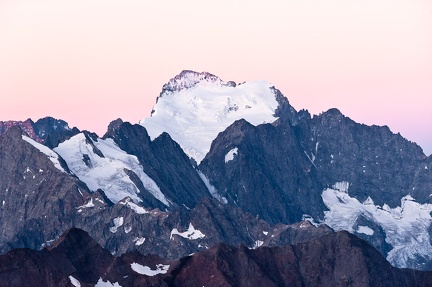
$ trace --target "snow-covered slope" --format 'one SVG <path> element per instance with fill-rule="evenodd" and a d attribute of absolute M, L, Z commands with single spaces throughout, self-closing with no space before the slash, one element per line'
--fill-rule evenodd
<path fill-rule="evenodd" d="M 323 191 L 322 198 L 329 210 L 325 212 L 325 223 L 337 231 L 342 230 L 346 230 L 352 233 L 356 232 L 365 234 L 371 237 L 374 233 L 372 229 L 366 226 L 358 226 L 357 230 L 354 230 L 354 226 L 359 216 L 363 216 L 368 220 L 377 224 L 382 227 L 386 235 L 386 242 L 392 245 L 393 249 L 387 254 L 387 260 L 397 267 L 407 267 L 408 263 L 418 260 L 419 255 L 427 260 L 432 260 L 432 247 L 428 229 L 432 222 L 432 218 L 430 214 L 432 211 L 432 204 L 423 204 L 417 203 L 409 194 L 401 199 L 401 205 L 395 208 L 391 208 L 387 205 L 379 206 L 374 204 L 373 200 L 369 197 L 366 201 L 362 203 L 348 194 L 349 183 L 345 182 L 341 182 Z"/>
<path fill-rule="evenodd" d="M 254 125 L 276 121 L 275 112 L 279 104 L 271 84 L 265 81 L 250 82 L 237 85 L 232 82 L 225 82 L 215 76 L 205 72 L 201 73 L 189 71 L 184 71 L 165 85 L 150 118 L 145 119 L 140 122 L 147 130 L 152 140 L 163 132 L 167 132 L 183 149 L 187 155 L 193 158 L 199 163 L 209 151 L 212 142 L 220 132 L 224 130 L 236 120 L 244 119 Z"/>
<path fill-rule="evenodd" d="M 138 196 L 139 190 L 126 173 L 126 169 L 134 172 L 142 182 L 145 188 L 157 199 L 168 206 L 169 204 L 167 200 L 157 185 L 143 170 L 143 168 L 136 157 L 128 154 L 119 148 L 112 139 L 101 139 L 93 140 L 81 133 L 60 144 L 55 150 L 67 163 L 71 171 L 81 179 L 93 191 L 100 189 L 104 190 L 107 196 L 112 202 L 116 203 L 128 196 L 136 202 L 142 201 Z"/>
<path fill-rule="evenodd" d="M 61 171 L 66 172 L 60 163 L 58 154 L 53 151 L 49 148 L 44 145 L 43 145 L 24 135 L 22 135 L 22 139 L 32 145 L 47 156 L 53 163 L 55 167 Z"/>

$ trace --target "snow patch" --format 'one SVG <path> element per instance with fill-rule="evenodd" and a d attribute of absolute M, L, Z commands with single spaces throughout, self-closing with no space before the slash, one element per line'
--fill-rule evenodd
<path fill-rule="evenodd" d="M 313 217 L 307 214 L 303 214 L 302 219 L 302 221 L 307 221 L 313 225 L 314 226 L 316 227 L 320 224 L 316 222 L 313 218 Z"/>
<path fill-rule="evenodd" d="M 154 276 L 160 274 L 166 274 L 170 267 L 170 265 L 166 265 L 160 264 L 156 265 L 156 269 L 154 270 L 153 270 L 148 266 L 144 266 L 138 263 L 135 263 L 135 262 L 131 264 L 131 269 L 139 274 L 144 275 L 150 276 Z"/>
<path fill-rule="evenodd" d="M 187 231 L 183 232 L 179 232 L 177 228 L 174 228 L 171 232 L 170 236 L 170 240 L 174 240 L 173 234 L 174 235 L 178 235 L 184 238 L 191 240 L 201 239 L 205 237 L 205 233 L 204 235 L 200 230 L 195 229 L 192 224 L 193 223 L 189 223 L 189 227 Z"/>
<path fill-rule="evenodd" d="M 81 287 L 81 285 L 79 281 L 77 279 L 70 275 L 69 277 L 68 277 L 72 285 L 76 287 Z"/>
<path fill-rule="evenodd" d="M 98 282 L 96 283 L 95 287 L 122 287 L 118 282 L 112 283 L 111 283 L 108 279 L 105 283 L 102 278 L 99 278 Z"/>
<path fill-rule="evenodd" d="M 428 229 L 432 222 L 432 218 L 430 214 L 432 208 L 432 204 L 422 204 L 418 203 L 409 195 L 402 198 L 400 207 L 391 208 L 385 204 L 382 206 L 374 205 L 372 199 L 362 203 L 348 195 L 348 190 L 349 184 L 345 182 L 334 185 L 334 189 L 329 188 L 324 190 L 322 194 L 323 200 L 329 211 L 325 211 L 325 216 L 324 223 L 328 225 L 336 231 L 345 230 L 354 233 L 353 227 L 355 223 L 360 215 L 377 224 L 383 229 L 386 235 L 386 242 L 394 247 L 387 255 L 387 260 L 393 265 L 400 268 L 408 267 L 409 261 L 417 259 L 417 256 L 422 256 L 428 260 L 432 260 L 432 247 L 429 234 Z M 364 227 L 360 227 L 357 231 L 369 235 L 373 235 L 370 230 Z"/>
<path fill-rule="evenodd" d="M 124 218 L 122 217 L 116 217 L 118 218 L 114 218 L 113 221 L 114 227 L 110 227 L 110 232 L 115 233 L 117 232 L 118 228 L 122 226 L 124 222 Z"/>
<path fill-rule="evenodd" d="M 372 200 L 370 196 L 368 196 L 368 198 L 362 203 L 365 205 L 374 205 L 374 201 Z"/>
<path fill-rule="evenodd" d="M 266 235 L 267 236 L 269 232 L 267 231 L 262 231 L 264 235 Z"/>
<path fill-rule="evenodd" d="M 301 229 L 307 228 L 310 227 L 310 222 L 305 220 L 306 221 L 302 221 L 299 226 Z"/>
<path fill-rule="evenodd" d="M 188 156 L 200 163 L 208 152 L 212 142 L 217 136 L 221 132 L 237 120 L 244 119 L 254 125 L 273 122 L 277 119 L 274 115 L 278 105 L 275 93 L 271 84 L 265 81 L 260 81 L 245 83 L 235 87 L 220 81 L 212 82 L 201 80 L 190 84 L 178 84 L 187 88 L 178 89 L 168 88 L 158 99 L 150 118 L 145 119 L 140 122 L 147 130 L 152 140 L 164 132 L 168 133 L 182 148 Z"/>
<path fill-rule="evenodd" d="M 145 241 L 145 238 L 143 237 L 135 237 L 137 238 L 133 239 L 133 242 L 135 242 L 135 245 L 138 246 L 142 245 Z"/>
<path fill-rule="evenodd" d="M 374 232 L 370 227 L 364 226 L 358 226 L 357 233 L 360 233 L 371 236 L 375 233 Z"/>
<path fill-rule="evenodd" d="M 146 209 L 140 206 L 133 202 L 128 199 L 128 200 L 120 202 L 120 204 L 126 205 L 127 206 L 135 212 L 135 213 L 140 214 L 144 214 L 149 213 Z"/>
<path fill-rule="evenodd" d="M 232 149 L 225 155 L 225 163 L 227 163 L 232 160 L 233 160 L 236 155 L 237 157 L 238 152 L 238 148 L 236 147 Z"/>
<path fill-rule="evenodd" d="M 81 206 L 77 207 L 77 209 L 90 208 L 94 207 L 95 206 L 93 202 L 93 198 L 89 198 L 91 199 L 85 204 Z"/>
<path fill-rule="evenodd" d="M 260 240 L 256 240 L 254 244 L 253 249 L 255 249 L 263 245 L 264 242 Z"/>
<path fill-rule="evenodd" d="M 341 181 L 343 182 L 338 182 L 333 185 L 333 189 L 343 192 L 348 193 L 348 191 L 350 183 L 345 181 Z"/>
<path fill-rule="evenodd" d="M 63 172 L 67 173 L 61 165 L 59 161 L 59 155 L 55 152 L 46 146 L 43 145 L 24 135 L 22 135 L 22 139 L 29 143 L 36 148 L 41 152 L 48 156 L 48 157 L 57 169 Z"/>
<path fill-rule="evenodd" d="M 208 179 L 202 172 L 198 170 L 198 174 L 204 183 L 208 190 L 211 195 L 220 202 L 224 204 L 227 204 L 228 202 L 226 198 L 221 195 L 213 185 L 212 186 L 210 182 Z"/>

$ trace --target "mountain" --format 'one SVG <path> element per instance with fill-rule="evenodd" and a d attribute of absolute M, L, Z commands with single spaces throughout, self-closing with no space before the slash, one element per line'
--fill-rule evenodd
<path fill-rule="evenodd" d="M 310 221 L 310 226 L 316 225 L 320 236 L 344 229 L 370 243 L 394 266 L 426 270 L 432 270 L 431 211 L 432 162 L 417 145 L 390 131 L 389 127 L 369 126 L 356 123 L 335 108 L 312 117 L 306 110 L 296 111 L 280 91 L 265 81 L 238 84 L 224 81 L 212 74 L 183 71 L 164 85 L 151 117 L 136 124 L 115 120 L 109 125 L 106 135 L 100 137 L 94 133 L 71 128 L 64 121 L 51 118 L 21 122 L 0 122 L 0 224 L 4 231 L 0 237 L 0 249 L 2 253 L 18 248 L 40 249 L 52 245 L 65 230 L 75 227 L 85 230 L 107 251 L 118 256 L 136 250 L 144 254 L 155 254 L 168 260 L 176 260 L 189 254 L 209 249 L 221 242 L 230 245 L 242 244 L 249 248 L 301 243 L 309 237 L 298 231 L 304 220 Z"/>
<path fill-rule="evenodd" d="M 316 222 L 324 222 L 336 230 L 348 230 L 368 240 L 385 255 L 396 267 L 409 266 L 419 268 L 431 268 L 430 264 L 432 247 L 430 243 L 431 206 L 429 193 L 432 182 L 428 167 L 430 161 L 416 144 L 407 141 L 399 135 L 392 134 L 387 127 L 367 126 L 355 123 L 335 109 L 311 118 L 307 112 L 299 112 L 298 125 L 293 125 L 288 121 L 280 119 L 271 124 L 261 125 L 256 127 L 243 120 L 237 121 L 223 132 L 214 140 L 210 151 L 199 167 L 222 197 L 227 198 L 228 202 L 262 218 L 271 223 L 292 223 L 311 216 Z M 331 190 L 344 196 L 333 195 L 338 199 L 328 199 Z M 408 210 L 407 198 L 412 204 Z"/>
<path fill-rule="evenodd" d="M 199 163 L 209 151 L 211 143 L 218 133 L 223 131 L 236 120 L 244 119 L 254 125 L 272 122 L 278 118 L 279 114 L 278 108 L 287 102 L 286 98 L 278 96 L 279 92 L 269 83 L 264 81 L 236 84 L 232 81 L 226 82 L 211 74 L 205 72 L 201 73 L 185 70 L 165 84 L 150 117 L 140 122 L 147 130 L 153 140 L 162 133 L 167 132 L 180 145 L 187 155 Z"/>
<path fill-rule="evenodd" d="M 201 199 L 183 197 L 180 205 L 181 198 L 170 200 L 170 206 L 161 205 L 143 185 L 134 203 L 134 197 L 128 196 L 113 203 L 109 188 L 92 190 L 85 182 L 80 180 L 77 175 L 87 180 L 82 174 L 74 173 L 75 167 L 69 162 L 70 169 L 59 154 L 27 137 L 19 127 L 12 127 L 0 137 L 0 168 L 4 179 L 0 183 L 2 203 L 0 207 L 1 225 L 3 230 L 0 247 L 2 252 L 17 248 L 26 248 L 38 249 L 49 246 L 66 230 L 75 226 L 87 230 L 97 241 L 114 254 L 121 254 L 127 251 L 138 250 L 144 253 L 153 253 L 168 258 L 178 258 L 194 252 L 204 250 L 222 241 L 231 244 L 246 244 L 252 247 L 273 235 L 276 243 L 288 243 L 292 238 L 279 238 L 278 234 L 285 232 L 288 227 L 284 225 L 273 227 L 238 208 L 225 205 L 212 197 L 196 171 L 189 165 L 202 186 L 203 195 Z M 106 165 L 102 173 L 115 166 L 121 167 L 113 173 L 122 173 L 125 168 L 120 161 L 126 158 L 125 163 L 134 163 L 136 169 L 139 164 L 131 160 L 132 155 L 125 155 L 116 150 L 107 149 L 103 147 L 87 157 L 91 160 L 82 160 L 84 166 L 87 161 L 95 170 L 100 162 L 95 162 L 95 158 L 100 161 L 110 155 L 111 163 L 101 162 Z M 114 178 L 106 177 L 104 182 L 115 182 L 119 189 L 134 184 L 132 180 L 126 185 L 126 178 L 114 176 Z M 155 159 L 155 165 L 167 168 L 172 157 Z M 98 146 L 107 143 L 101 139 L 93 139 L 89 137 L 86 144 Z M 170 185 L 170 179 L 174 184 L 181 179 L 167 176 L 164 187 Z M 145 131 L 140 125 L 125 124 L 125 128 L 135 128 L 139 131 Z M 168 143 L 177 153 L 182 150 L 173 142 Z M 85 138 L 85 134 L 80 133 L 69 140 L 74 143 L 76 138 Z M 79 147 L 80 151 L 93 152 L 92 148 L 84 149 L 85 145 Z M 113 156 L 119 153 L 123 155 L 115 162 Z M 150 206 L 154 205 L 164 206 L 166 210 Z M 185 155 L 181 154 L 185 161 L 190 162 Z M 140 179 L 132 177 L 138 185 Z M 194 207 L 186 209 L 186 203 Z"/>
<path fill-rule="evenodd" d="M 363 286 L 431 286 L 432 272 L 425 272 L 394 268 L 374 249 L 364 241 L 344 231 L 316 237 L 297 244 L 274 247 L 261 247 L 254 249 L 249 249 L 242 245 L 235 247 L 221 243 L 205 251 L 175 260 L 166 260 L 153 255 L 142 255 L 136 252 L 115 257 L 105 250 L 85 232 L 79 229 L 73 228 L 66 232 L 48 248 L 38 251 L 26 249 L 15 249 L 0 257 L 0 286 L 148 286 Z"/>

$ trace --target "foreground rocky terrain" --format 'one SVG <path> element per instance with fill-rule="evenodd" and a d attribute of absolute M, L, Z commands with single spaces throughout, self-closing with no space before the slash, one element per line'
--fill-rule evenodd
<path fill-rule="evenodd" d="M 344 231 L 312 236 L 307 240 L 300 243 L 275 247 L 262 247 L 250 249 L 242 245 L 236 247 L 220 243 L 207 250 L 175 260 L 166 260 L 154 255 L 143 255 L 136 252 L 124 254 L 118 257 L 113 256 L 99 245 L 83 230 L 72 228 L 65 233 L 48 248 L 38 251 L 27 249 L 15 249 L 0 257 L 0 286 L 149 286 L 332 286 L 432 286 L 432 272 L 425 272 L 394 268 L 372 247 L 364 241 Z M 317 228 L 303 222 L 301 228 L 308 230 Z"/>

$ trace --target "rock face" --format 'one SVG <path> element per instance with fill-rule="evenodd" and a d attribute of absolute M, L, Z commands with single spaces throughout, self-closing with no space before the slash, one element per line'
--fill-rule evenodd
<path fill-rule="evenodd" d="M 300 221 L 305 213 L 318 219 L 325 217 L 323 211 L 325 207 L 320 196 L 323 186 L 318 177 L 317 170 L 312 168 L 311 164 L 297 141 L 293 127 L 288 123 L 278 120 L 274 125 L 268 124 L 255 127 L 243 120 L 239 120 L 224 131 L 220 133 L 213 143 L 210 151 L 199 167 L 208 177 L 211 183 L 230 204 L 237 206 L 273 224 L 282 222 L 287 223 L 292 223 Z M 234 149 L 235 153 L 232 158 L 226 158 Z"/>
<path fill-rule="evenodd" d="M 336 109 L 332 109 L 311 119 L 305 112 L 302 117 L 297 128 L 300 142 L 306 153 L 313 160 L 313 165 L 320 173 L 321 180 L 328 185 L 332 185 L 336 182 L 346 181 L 350 183 L 350 194 L 363 202 L 367 197 L 371 197 L 375 203 L 381 205 L 386 204 L 392 207 L 398 206 L 402 197 L 410 194 L 421 203 L 430 203 L 430 197 L 425 195 L 425 190 L 419 187 L 414 189 L 412 187 L 417 168 L 425 166 L 426 157 L 420 147 L 414 143 L 408 141 L 398 134 L 393 134 L 388 127 L 368 126 L 356 123 L 343 115 Z"/>
<path fill-rule="evenodd" d="M 36 135 L 40 138 L 45 145 L 51 148 L 58 146 L 58 144 L 72 137 L 80 132 L 76 127 L 70 128 L 66 122 L 62 120 L 55 119 L 51 117 L 47 117 L 37 120 L 33 125 L 34 130 Z"/>
<path fill-rule="evenodd" d="M 55 147 L 61 142 L 79 133 L 79 130 L 75 127 L 71 129 L 65 121 L 52 118 L 53 117 L 46 117 L 34 122 L 30 119 L 23 121 L 0 121 L 0 136 L 4 133 L 10 128 L 14 126 L 18 126 L 31 138 L 37 142 L 42 143 L 51 148 Z"/>
<path fill-rule="evenodd" d="M 262 247 L 255 249 L 248 249 L 243 245 L 235 247 L 221 243 L 205 251 L 176 260 L 165 260 L 153 255 L 144 256 L 138 253 L 126 253 L 119 257 L 115 257 L 101 247 L 83 230 L 72 228 L 61 236 L 51 247 L 38 251 L 26 249 L 15 249 L 0 257 L 0 286 L 102 286 L 102 282 L 110 286 L 306 286 L 430 286 L 432 273 L 398 269 L 391 266 L 380 254 L 364 241 L 346 232 L 330 233 L 298 244 L 273 247 Z"/>
<path fill-rule="evenodd" d="M 0 248 L 2 252 L 9 249 L 19 247 L 40 248 L 41 244 L 57 236 L 70 226 L 76 215 L 75 209 L 90 198 L 90 193 L 84 184 L 70 174 L 55 167 L 53 163 L 46 155 L 31 144 L 23 139 L 23 133 L 19 127 L 11 127 L 0 138 L 0 169 L 2 177 L 0 183 L 0 227 L 2 231 L 0 237 Z"/>

